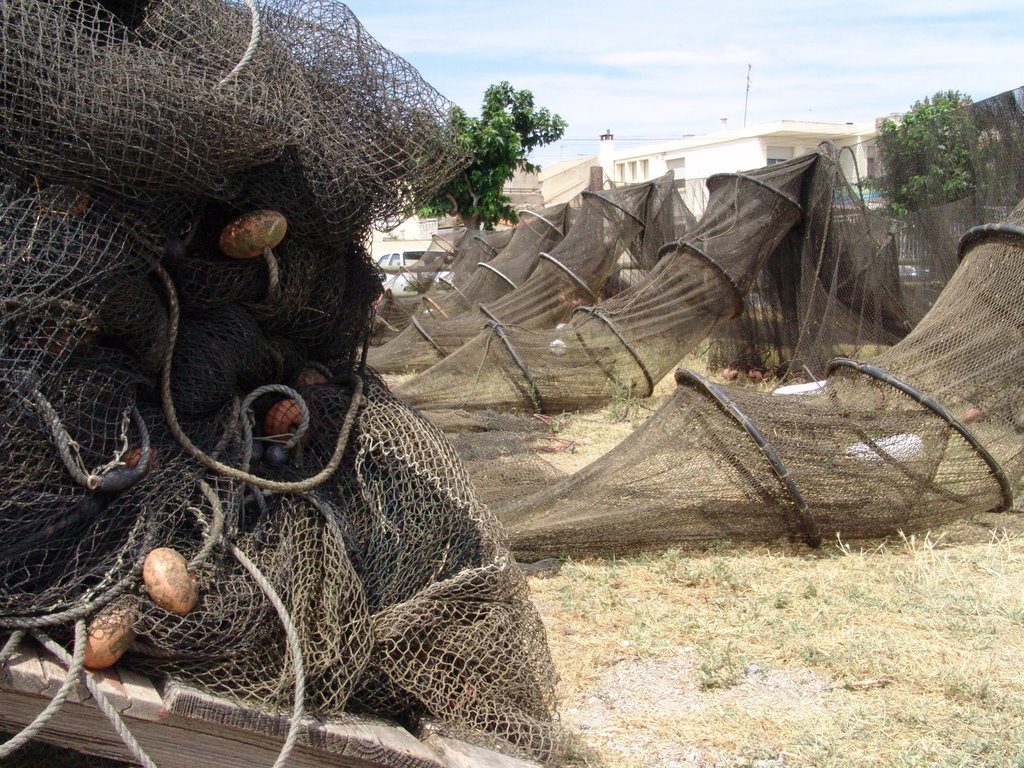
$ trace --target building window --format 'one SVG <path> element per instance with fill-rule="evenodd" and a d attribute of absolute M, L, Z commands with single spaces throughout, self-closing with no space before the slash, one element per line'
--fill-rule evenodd
<path fill-rule="evenodd" d="M 766 165 L 771 166 L 779 163 L 786 162 L 793 159 L 793 147 L 767 146 L 767 152 Z"/>
<path fill-rule="evenodd" d="M 639 161 L 639 166 L 640 180 L 645 181 L 649 179 L 649 159 L 643 159 Z"/>
<path fill-rule="evenodd" d="M 615 164 L 615 173 L 616 181 L 621 182 L 626 182 L 625 169 L 625 163 L 620 162 Z"/>

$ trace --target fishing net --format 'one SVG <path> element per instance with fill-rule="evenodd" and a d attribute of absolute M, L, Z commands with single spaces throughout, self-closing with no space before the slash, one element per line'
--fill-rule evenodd
<path fill-rule="evenodd" d="M 569 228 L 571 209 L 568 205 L 560 204 L 535 215 L 527 216 L 514 229 L 510 241 L 493 258 L 479 261 L 462 284 L 454 283 L 452 292 L 435 294 L 413 315 L 404 331 L 385 345 L 371 350 L 368 361 L 380 373 L 407 372 L 425 369 L 473 335 L 480 326 L 478 304 L 495 302 L 515 290 L 535 271 L 541 253 L 552 249 L 560 243 Z M 447 347 L 442 340 L 451 336 Z"/>
<path fill-rule="evenodd" d="M 517 343 L 519 337 L 566 322 L 577 307 L 599 299 L 608 279 L 625 253 L 633 254 L 633 264 L 654 260 L 642 255 L 654 248 L 650 239 L 692 224 L 692 218 L 684 207 L 668 176 L 655 181 L 629 186 L 610 191 L 584 193 L 582 206 L 566 239 L 550 253 L 542 253 L 538 267 L 524 284 L 497 302 L 479 306 L 479 313 L 438 327 L 429 339 L 438 353 L 459 350 L 398 388 L 402 396 L 416 405 L 436 409 L 472 407 L 479 408 L 544 410 L 542 389 L 529 366 L 529 349 L 524 356 Z"/>
<path fill-rule="evenodd" d="M 508 246 L 515 234 L 515 227 L 500 230 L 475 232 L 471 234 L 467 233 L 461 243 L 449 268 L 451 275 L 435 283 L 428 292 L 430 298 L 436 300 L 435 294 L 444 294 L 454 290 L 467 282 L 480 263 L 490 263 Z M 521 215 L 526 221 L 532 218 L 530 213 L 524 211 Z"/>
<path fill-rule="evenodd" d="M 467 285 L 480 264 L 494 261 L 515 236 L 516 227 L 502 230 L 475 232 L 469 236 L 464 230 L 458 246 L 447 256 L 451 262 L 439 269 L 427 270 L 434 275 L 425 291 L 418 295 L 402 300 L 386 289 L 384 298 L 377 308 L 371 344 L 380 345 L 393 339 L 410 324 L 412 315 L 416 315 L 420 324 L 434 316 L 447 317 L 465 310 L 474 292 L 482 287 Z M 532 224 L 532 214 L 525 219 Z"/>
<path fill-rule="evenodd" d="M 691 371 L 677 371 L 678 388 L 673 398 L 616 449 L 556 486 L 499 509 L 516 551 L 525 554 L 620 552 L 715 538 L 766 540 L 789 536 L 816 544 L 826 537 L 861 538 L 918 530 L 981 512 L 1007 510 L 1021 475 L 1021 357 L 1018 347 L 1024 335 L 1019 286 L 1024 265 L 1024 203 L 1002 223 L 971 228 L 960 241 L 961 265 L 930 311 L 907 337 L 866 364 L 844 357 L 831 360 L 827 379 L 768 392 L 715 383 Z"/>
<path fill-rule="evenodd" d="M 91 668 L 119 663 L 261 709 L 290 713 L 292 730 L 305 717 L 356 711 L 393 716 L 412 726 L 427 717 L 465 738 L 545 761 L 557 754 L 552 708 L 553 677 L 541 625 L 495 520 L 475 496 L 459 460 L 443 435 L 394 398 L 362 362 L 382 279 L 365 251 L 366 233 L 427 196 L 463 160 L 454 148 L 447 103 L 406 63 L 376 44 L 345 6 L 328 1 L 244 5 L 216 0 L 16 2 L 0 10 L 0 303 L 0 526 L 0 657 L 33 640 L 68 665 L 68 681 L 78 678 L 83 655 Z M 52 715 L 49 709 L 30 729 L 0 747 L 3 759 Z M 158 552 L 171 581 L 163 584 L 147 565 Z"/>
<path fill-rule="evenodd" d="M 37 3 L 19 0 L 5 5 L 5 21 L 0 39 L 5 120 L 0 131 L 0 164 L 66 183 L 107 189 L 132 199 L 150 199 L 163 193 L 203 194 L 225 199 L 242 208 L 272 204 L 288 216 L 289 224 L 309 238 L 344 240 L 364 228 L 367 221 L 392 222 L 451 175 L 461 162 L 446 115 L 448 106 L 408 64 L 373 41 L 346 6 L 327 0 L 263 3 L 251 7 L 219 0 L 158 0 L 132 3 L 72 2 Z"/>
<path fill-rule="evenodd" d="M 843 150 L 838 157 L 838 174 L 832 190 L 822 185 L 808 209 L 800 228 L 813 230 L 797 250 L 781 249 L 768 262 L 751 291 L 747 313 L 715 330 L 707 359 L 711 368 L 780 376 L 823 375 L 829 359 L 837 355 L 871 354 L 898 341 L 924 316 L 956 269 L 956 245 L 960 234 L 976 224 L 1003 218 L 1024 194 L 1024 160 L 1024 90 L 1017 89 L 875 138 L 865 145 Z M 915 192 L 914 201 L 894 218 L 885 201 L 901 200 L 897 190 L 909 180 Z M 956 177 L 950 170 L 954 159 L 960 168 Z M 903 138 L 907 131 L 914 132 L 914 142 Z"/>
<path fill-rule="evenodd" d="M 650 395 L 656 382 L 716 325 L 742 312 L 744 295 L 763 264 L 802 215 L 801 198 L 805 177 L 814 173 L 820 156 L 816 154 L 790 162 L 742 174 L 724 174 L 709 179 L 710 201 L 699 225 L 673 211 L 682 203 L 672 184 L 658 189 L 655 210 L 691 232 L 684 238 L 662 243 L 657 264 L 638 285 L 597 304 L 598 294 L 584 279 L 573 279 L 581 270 L 566 270 L 552 264 L 537 279 L 536 300 L 528 302 L 524 295 L 506 315 L 493 308 L 489 328 L 459 352 L 397 388 L 400 394 L 415 405 L 426 409 L 463 408 L 540 411 L 552 414 L 608 403 L 617 392 Z M 605 275 L 600 266 L 591 265 L 591 275 Z M 664 235 L 664 225 L 654 230 Z"/>

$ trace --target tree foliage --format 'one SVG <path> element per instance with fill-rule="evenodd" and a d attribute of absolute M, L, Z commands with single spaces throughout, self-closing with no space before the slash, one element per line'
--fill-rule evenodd
<path fill-rule="evenodd" d="M 881 190 L 888 198 L 891 212 L 897 215 L 960 199 L 974 191 L 975 177 L 971 162 L 972 148 L 975 142 L 974 129 L 966 109 L 972 104 L 971 97 L 954 90 L 946 90 L 916 102 L 899 123 L 888 119 L 881 124 L 878 145 L 882 167 Z"/>
<path fill-rule="evenodd" d="M 486 88 L 480 117 L 469 117 L 460 107 L 454 107 L 452 117 L 463 149 L 470 158 L 468 166 L 441 188 L 432 200 L 420 209 L 421 215 L 436 216 L 449 214 L 458 216 L 466 227 L 473 229 L 491 228 L 501 220 L 516 221 L 517 215 L 503 191 L 505 184 L 518 170 L 535 171 L 539 168 L 528 161 L 531 150 L 558 140 L 566 128 L 565 120 L 547 109 L 535 107 L 533 94 L 528 90 L 516 90 L 507 81 Z"/>

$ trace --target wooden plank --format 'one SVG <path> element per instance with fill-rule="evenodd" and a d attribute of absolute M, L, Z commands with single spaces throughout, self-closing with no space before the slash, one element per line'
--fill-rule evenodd
<path fill-rule="evenodd" d="M 541 764 L 506 755 L 481 747 L 443 736 L 437 733 L 432 733 L 424 738 L 423 743 L 429 747 L 444 760 L 446 768 L 541 768 Z"/>
<path fill-rule="evenodd" d="M 385 721 L 343 715 L 326 722 L 310 718 L 303 721 L 299 735 L 299 743 L 312 746 L 323 752 L 378 765 L 399 766 L 411 768 L 446 768 L 434 753 L 403 728 Z M 171 683 L 163 688 L 163 701 L 169 713 L 197 722 L 283 739 L 288 731 L 289 719 L 286 715 L 259 711 L 183 686 Z"/>
<path fill-rule="evenodd" d="M 274 763 L 289 727 L 286 715 L 259 711 L 182 686 L 168 684 L 160 694 L 143 675 L 116 669 L 93 674 L 147 754 L 162 768 L 192 768 L 197 765 L 214 765 L 218 768 L 247 768 Z M 432 733 L 422 742 L 400 726 L 382 719 L 344 715 L 329 720 L 306 718 L 301 725 L 298 742 L 289 759 L 289 768 L 536 768 L 536 764 L 509 757 Z M 49 691 L 59 665 L 46 666 L 29 642 L 4 665 L 5 676 L 0 679 L 0 728 L 15 734 L 34 719 L 50 699 Z M 133 762 L 134 758 L 90 696 L 67 702 L 36 738 L 40 741 L 102 757 Z"/>
<path fill-rule="evenodd" d="M 84 673 L 90 675 L 100 692 L 119 713 L 125 712 L 131 705 L 130 699 L 117 674 L 112 668 L 107 670 L 88 671 Z M 91 692 L 86 688 L 88 695 L 82 699 L 92 700 Z"/>
<path fill-rule="evenodd" d="M 121 685 L 127 696 L 130 705 L 122 712 L 125 716 L 143 720 L 158 721 L 167 715 L 168 711 L 161 696 L 149 678 L 131 670 L 117 667 L 116 671 L 120 679 Z"/>
<path fill-rule="evenodd" d="M 272 765 L 281 747 L 281 739 L 190 720 L 169 714 L 159 721 L 126 719 L 129 728 L 144 750 L 160 768 L 194 768 L 198 766 L 216 766 L 220 768 L 249 768 Z M 37 737 L 40 741 L 85 753 L 118 760 L 135 761 L 101 712 L 90 702 L 66 704 Z M 387 755 L 387 760 L 377 762 L 326 752 L 301 744 L 292 751 L 288 764 L 290 768 L 417 768 L 421 763 L 411 763 L 396 755 Z M 46 704 L 46 696 L 6 690 L 0 693 L 0 728 L 15 733 L 30 722 Z M 443 766 L 435 757 L 435 765 Z"/>
<path fill-rule="evenodd" d="M 23 641 L 4 665 L 5 676 L 0 682 L 0 686 L 24 691 L 32 693 L 42 693 L 48 687 L 48 680 L 39 662 L 37 653 L 33 644 Z"/>
<path fill-rule="evenodd" d="M 67 676 L 67 669 L 41 648 L 38 653 L 38 659 L 47 683 L 44 693 L 51 698 L 56 695 Z M 72 686 L 67 699 L 70 702 L 80 702 L 90 697 L 88 690 L 80 683 L 76 681 Z"/>

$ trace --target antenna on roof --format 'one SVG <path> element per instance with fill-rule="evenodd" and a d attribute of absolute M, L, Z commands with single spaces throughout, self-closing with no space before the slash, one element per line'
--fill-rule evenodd
<path fill-rule="evenodd" d="M 749 100 L 749 95 L 751 83 L 751 73 L 752 65 L 748 63 L 748 70 L 746 82 L 746 90 L 744 110 L 743 126 L 745 129 L 747 122 L 747 107 Z"/>

